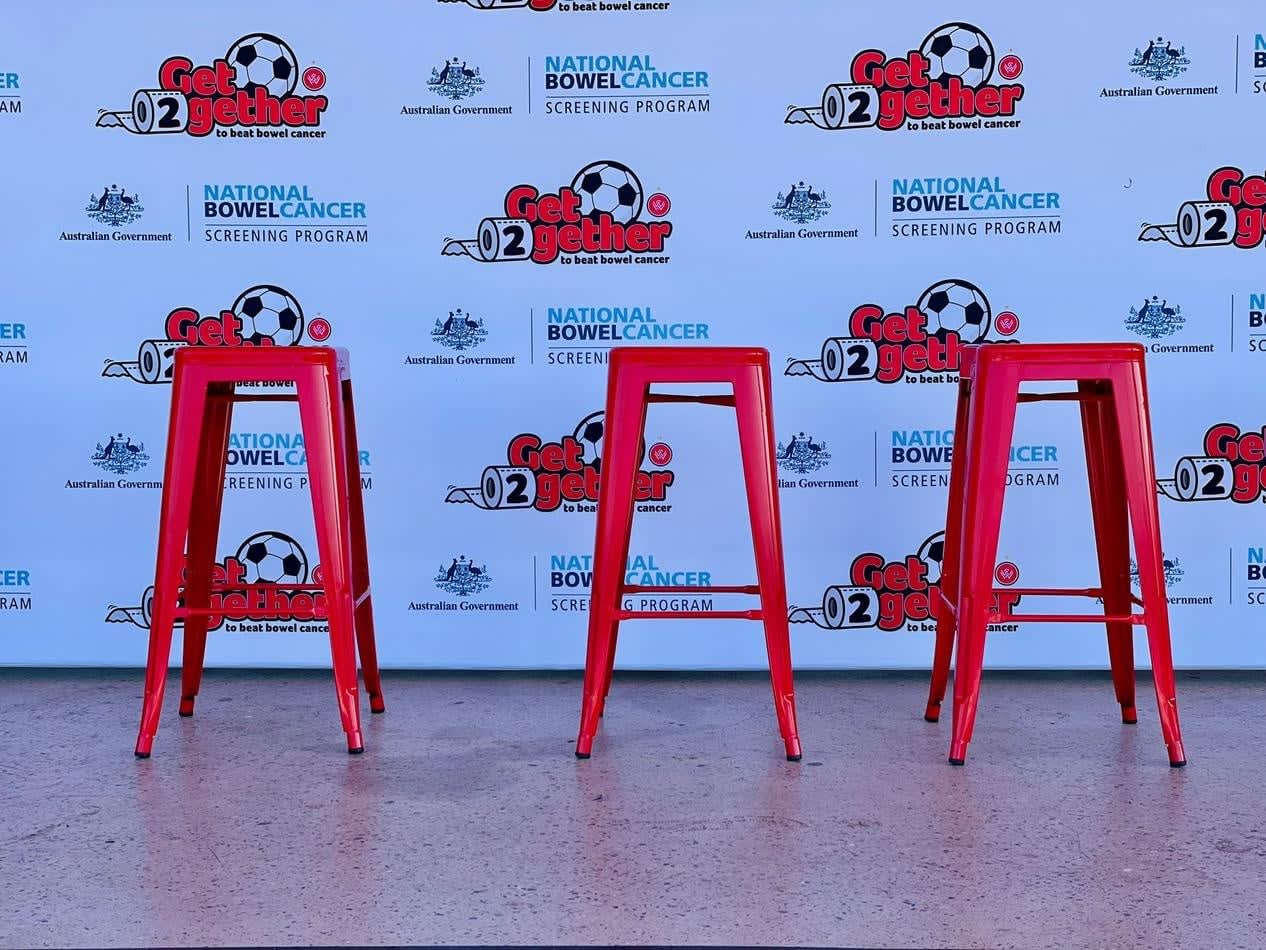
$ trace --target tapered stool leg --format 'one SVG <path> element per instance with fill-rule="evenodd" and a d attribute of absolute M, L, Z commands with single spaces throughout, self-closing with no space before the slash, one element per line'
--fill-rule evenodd
<path fill-rule="evenodd" d="M 358 699 L 351 566 L 352 554 L 346 445 L 339 382 L 332 368 L 320 365 L 297 379 L 300 412 L 306 451 L 318 546 L 325 586 L 334 679 L 340 714 L 350 754 L 363 752 Z"/>
<path fill-rule="evenodd" d="M 174 376 L 157 550 L 154 593 L 142 713 L 135 750 L 137 758 L 149 758 L 160 719 L 177 605 L 181 583 L 197 469 L 197 459 L 194 452 L 183 450 L 182 446 L 194 444 L 203 418 L 207 384 L 197 373 L 181 373 L 178 366 Z"/>
<path fill-rule="evenodd" d="M 589 757 L 610 685 L 618 623 L 620 589 L 631 536 L 635 483 L 640 443 L 645 422 L 647 383 L 637 369 L 623 368 L 613 361 L 610 369 L 597 512 L 586 665 L 581 718 L 575 753 L 580 759 Z"/>
<path fill-rule="evenodd" d="M 748 502 L 775 709 L 789 761 L 800 761 L 802 753 L 797 727 L 789 631 L 785 575 L 777 482 L 770 385 L 768 367 L 745 367 L 734 385 L 740 444 Z"/>
<path fill-rule="evenodd" d="M 959 383 L 947 505 L 946 523 L 939 586 L 948 604 L 934 596 L 933 601 L 936 623 L 935 646 L 928 700 L 924 715 L 926 722 L 937 722 L 947 686 L 957 626 L 954 608 L 948 605 L 958 603 L 962 529 L 964 486 L 971 459 L 966 447 L 970 398 L 970 382 L 963 378 Z"/>
<path fill-rule="evenodd" d="M 1016 379 L 1005 371 L 982 374 L 970 407 L 967 451 L 973 462 L 965 483 L 964 541 L 962 552 L 958 630 L 958 660 L 955 670 L 951 744 L 948 758 L 951 764 L 964 765 L 973 730 L 979 697 L 989 611 L 993 601 L 993 579 L 1018 390 Z"/>
<path fill-rule="evenodd" d="M 209 606 L 212 577 L 221 518 L 232 412 L 232 384 L 210 383 L 202 427 L 202 437 L 197 444 L 198 464 L 191 516 L 184 599 L 186 607 L 205 608 Z M 192 716 L 203 673 L 209 617 L 205 614 L 198 613 L 184 617 L 184 647 L 182 657 L 182 692 L 179 710 L 180 716 Z"/>
<path fill-rule="evenodd" d="M 1132 612 L 1130 592 L 1128 511 L 1123 480 L 1124 461 L 1121 456 L 1119 431 L 1109 389 L 1100 382 L 1080 382 L 1079 391 L 1083 397 L 1081 408 L 1090 499 L 1104 608 L 1107 616 L 1126 616 Z M 1132 625 L 1128 622 L 1109 620 L 1105 622 L 1114 689 L 1124 723 L 1137 723 Z"/>
<path fill-rule="evenodd" d="M 362 481 L 352 386 L 350 380 L 343 380 L 342 385 L 343 409 L 347 450 L 347 462 L 351 529 L 353 594 L 357 599 L 354 619 L 362 676 L 369 696 L 371 713 L 383 713 L 385 709 L 375 639 Z"/>
<path fill-rule="evenodd" d="M 1139 572 L 1139 581 L 1144 607 L 1154 683 L 1162 731 L 1172 767 L 1186 765 L 1178 714 L 1167 601 L 1163 571 L 1163 560 L 1150 425 L 1147 408 L 1146 385 L 1141 362 L 1120 368 L 1114 382 L 1114 400 L 1120 433 L 1121 455 L 1133 463 L 1126 466 L 1126 492 Z"/>

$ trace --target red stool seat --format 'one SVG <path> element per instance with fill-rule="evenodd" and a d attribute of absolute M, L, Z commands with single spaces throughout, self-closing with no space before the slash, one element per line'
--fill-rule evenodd
<path fill-rule="evenodd" d="M 775 707 L 788 759 L 795 761 L 802 757 L 796 722 L 776 470 L 769 357 L 765 349 L 718 347 L 616 347 L 610 356 L 590 606 L 590 617 L 580 729 L 575 752 L 579 758 L 588 758 L 610 688 L 619 623 L 630 619 L 699 618 L 763 620 Z M 650 593 L 696 593 L 698 588 L 626 584 L 625 579 L 634 507 L 634 490 L 648 403 L 692 402 L 735 407 L 758 577 L 757 585 L 712 586 L 709 592 L 759 594 L 761 609 L 701 612 L 662 611 L 646 612 L 622 609 L 623 595 Z M 733 394 L 708 396 L 650 393 L 654 384 L 719 384 L 732 386 Z"/>
<path fill-rule="evenodd" d="M 950 762 L 962 766 L 972 734 L 979 696 L 987 624 L 1002 622 L 1105 622 L 1116 697 L 1126 723 L 1136 722 L 1132 626 L 1146 626 L 1163 737 L 1173 766 L 1185 765 L 1176 701 L 1144 363 L 1144 347 L 1134 344 L 994 344 L 964 348 L 961 362 L 933 672 L 925 719 L 936 722 L 948 680 L 951 654 L 958 637 Z M 1100 579 L 1099 586 L 1087 589 L 992 587 L 1008 462 L 1017 404 L 1041 401 L 1075 401 L 1080 405 Z M 1015 600 L 996 596 L 1003 593 L 1095 597 L 1102 599 L 1105 614 L 1014 614 L 1008 605 Z M 1020 393 L 1022 382 L 1075 381 L 1076 390 L 1056 393 Z M 1141 596 L 1133 595 L 1130 585 L 1130 532 L 1132 528 Z"/>
<path fill-rule="evenodd" d="M 356 673 L 357 642 L 372 711 L 384 710 L 374 638 L 362 494 L 352 392 L 346 352 L 326 347 L 187 347 L 176 351 L 144 699 L 135 755 L 149 757 L 161 712 L 174 623 L 179 619 L 185 624 L 180 715 L 191 716 L 201 680 L 212 591 L 264 591 L 280 584 L 233 585 L 214 583 L 212 574 L 220 522 L 233 404 L 248 401 L 298 401 L 307 461 L 323 583 L 310 585 L 284 585 L 286 590 L 325 591 L 336 693 L 349 752 L 363 752 Z M 239 392 L 235 386 L 247 383 L 294 383 L 295 394 Z"/>

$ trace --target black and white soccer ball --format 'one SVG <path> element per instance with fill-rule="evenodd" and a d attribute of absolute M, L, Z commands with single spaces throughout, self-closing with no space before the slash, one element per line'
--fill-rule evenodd
<path fill-rule="evenodd" d="M 961 341 L 968 344 L 977 343 L 984 339 L 991 326 L 991 311 L 989 303 L 982 290 L 970 282 L 956 278 L 941 281 L 927 288 L 919 298 L 916 305 L 926 316 L 928 321 L 927 332 L 943 340 L 952 332 L 957 333 Z"/>
<path fill-rule="evenodd" d="M 965 86 L 978 87 L 986 83 L 992 76 L 995 56 L 992 43 L 985 33 L 973 25 L 963 22 L 951 22 L 934 29 L 922 42 L 920 50 L 930 61 L 929 75 L 932 80 L 943 84 L 951 77 L 958 77 Z"/>
<path fill-rule="evenodd" d="M 606 414 L 602 409 L 585 416 L 576 426 L 572 437 L 582 446 L 582 461 L 600 472 L 605 428 L 604 419 Z"/>
<path fill-rule="evenodd" d="M 588 164 L 574 176 L 571 188 L 580 197 L 580 212 L 596 222 L 603 213 L 610 214 L 615 222 L 626 224 L 638 219 L 643 207 L 643 190 L 640 181 L 632 170 L 622 163 L 610 160 L 605 160 Z"/>
<path fill-rule="evenodd" d="M 919 547 L 915 557 L 927 566 L 927 576 L 926 580 L 928 584 L 938 584 L 941 578 L 944 553 L 944 547 L 945 531 L 940 531 L 927 538 Z"/>
<path fill-rule="evenodd" d="M 298 345 L 302 339 L 304 328 L 304 317 L 300 304 L 287 290 L 275 285 L 256 285 L 242 292 L 232 306 L 232 312 L 242 321 L 241 334 L 244 341 L 254 345 L 266 344 L 269 339 L 276 345 Z"/>
<path fill-rule="evenodd" d="M 233 43 L 226 54 L 225 59 L 234 69 L 234 85 L 252 94 L 256 88 L 262 87 L 270 94 L 279 98 L 289 95 L 295 89 L 299 72 L 297 60 L 293 51 L 285 41 L 275 35 L 266 32 L 245 35 Z"/>
<path fill-rule="evenodd" d="M 273 531 L 264 531 L 247 538 L 239 547 L 235 558 L 244 566 L 246 583 L 304 584 L 308 577 L 308 566 L 306 554 L 296 541 L 288 535 Z"/>

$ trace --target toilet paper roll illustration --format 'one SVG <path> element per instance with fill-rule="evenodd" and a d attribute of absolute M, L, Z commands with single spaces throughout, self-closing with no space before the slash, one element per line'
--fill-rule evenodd
<path fill-rule="evenodd" d="M 876 626 L 879 619 L 879 601 L 878 592 L 869 587 L 857 586 L 831 586 L 825 590 L 822 603 L 822 625 L 830 629 L 855 629 Z"/>
<path fill-rule="evenodd" d="M 1183 457 L 1177 462 L 1173 479 L 1158 479 L 1158 491 L 1166 497 L 1180 501 L 1222 500 L 1231 497 L 1234 487 L 1234 473 L 1232 464 L 1228 459 L 1212 457 Z"/>
<path fill-rule="evenodd" d="M 1232 204 L 1224 202 L 1198 201 L 1188 201 L 1180 205 L 1175 225 L 1145 225 L 1137 240 L 1144 241 L 1164 240 L 1172 245 L 1184 248 L 1231 245 L 1235 239 L 1236 211 Z"/>
<path fill-rule="evenodd" d="M 529 260 L 534 248 L 532 224 L 522 219 L 510 218 L 486 218 L 481 221 L 476 239 L 448 239 L 440 252 L 447 256 L 465 255 L 486 262 Z"/>
<path fill-rule="evenodd" d="M 171 382 L 174 365 L 174 353 L 189 344 L 181 341 L 150 339 L 142 341 L 138 349 L 138 355 L 136 361 L 109 361 L 103 370 L 102 375 L 108 377 L 124 376 L 136 382 L 150 384 Z"/>
<path fill-rule="evenodd" d="M 810 123 L 821 129 L 835 130 L 876 126 L 878 120 L 877 91 L 874 86 L 863 84 L 836 84 L 827 85 L 822 93 L 821 105 L 817 107 L 793 107 L 784 119 L 785 124 L 797 124 Z"/>
<path fill-rule="evenodd" d="M 144 629 L 149 629 L 153 615 L 154 585 L 149 585 L 142 594 L 140 598 L 141 604 L 134 606 L 109 605 L 104 621 L 110 623 L 130 623 Z"/>
<path fill-rule="evenodd" d="M 479 9 L 490 9 L 519 8 L 528 6 L 528 0 L 465 0 L 468 4 Z"/>
<path fill-rule="evenodd" d="M 469 503 L 485 509 L 527 508 L 534 504 L 536 497 L 536 475 L 530 468 L 511 466 L 489 466 L 484 470 L 478 487 L 452 489 L 444 500 L 449 503 Z"/>
<path fill-rule="evenodd" d="M 788 376 L 811 375 L 820 381 L 831 382 L 874 379 L 878 369 L 878 351 L 875 342 L 866 338 L 832 337 L 823 342 L 819 360 L 791 360 L 783 373 Z"/>
<path fill-rule="evenodd" d="M 103 112 L 95 123 L 102 127 L 121 127 L 132 133 L 143 134 L 179 133 L 186 130 L 188 123 L 188 103 L 183 94 L 169 90 L 139 90 L 135 93 L 130 111 Z"/>

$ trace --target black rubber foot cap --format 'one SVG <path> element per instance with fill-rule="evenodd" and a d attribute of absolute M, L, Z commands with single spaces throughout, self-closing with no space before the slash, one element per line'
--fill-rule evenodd
<path fill-rule="evenodd" d="M 371 714 L 377 715 L 385 713 L 385 707 L 381 708 L 375 709 L 371 707 Z"/>
<path fill-rule="evenodd" d="M 1127 718 L 1123 717 L 1122 720 L 1123 724 L 1135 725 L 1139 722 L 1137 718 Z"/>
<path fill-rule="evenodd" d="M 347 752 L 351 755 L 356 755 L 363 754 L 364 750 L 364 746 L 361 747 L 349 748 Z"/>
<path fill-rule="evenodd" d="M 787 757 L 787 761 L 794 762 L 799 762 L 802 758 L 802 754 L 797 754 L 793 755 L 789 754 Z"/>
<path fill-rule="evenodd" d="M 924 718 L 926 722 L 933 723 L 939 723 L 939 716 L 930 716 L 925 714 Z"/>
<path fill-rule="evenodd" d="M 590 758 L 590 753 L 584 752 L 576 751 L 574 756 L 578 759 L 586 760 Z"/>
<path fill-rule="evenodd" d="M 1171 768 L 1184 768 L 1187 764 L 1186 760 L 1175 762 L 1171 762 L 1170 765 Z"/>
<path fill-rule="evenodd" d="M 965 759 L 959 759 L 951 758 L 947 761 L 953 766 L 960 766 L 960 767 L 965 765 Z"/>
<path fill-rule="evenodd" d="M 151 756 L 149 752 L 140 752 L 138 751 L 133 753 L 137 759 L 147 759 Z"/>
<path fill-rule="evenodd" d="M 188 711 L 188 712 L 181 710 L 178 714 L 180 717 L 189 718 L 193 717 L 194 714 L 193 711 Z"/>

